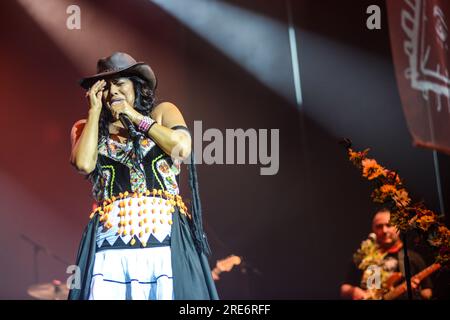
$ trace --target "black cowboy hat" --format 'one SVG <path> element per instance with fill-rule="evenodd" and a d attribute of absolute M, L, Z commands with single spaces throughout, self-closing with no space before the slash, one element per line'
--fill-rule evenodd
<path fill-rule="evenodd" d="M 151 89 L 154 90 L 157 85 L 157 79 L 151 67 L 143 62 L 138 62 L 128 54 L 120 52 L 114 52 L 111 56 L 99 59 L 97 63 L 97 74 L 80 79 L 80 84 L 83 88 L 88 89 L 99 79 L 116 75 L 131 76 L 138 76 L 148 83 Z"/>

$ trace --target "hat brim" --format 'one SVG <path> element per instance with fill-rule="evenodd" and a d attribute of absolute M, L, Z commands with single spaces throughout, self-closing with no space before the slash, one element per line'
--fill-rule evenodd
<path fill-rule="evenodd" d="M 112 71 L 100 73 L 87 77 L 80 79 L 79 83 L 84 89 L 88 89 L 97 81 L 103 78 L 111 77 L 116 76 L 129 76 L 131 75 L 138 76 L 148 83 L 151 89 L 155 90 L 157 86 L 157 79 L 153 71 L 150 66 L 142 62 L 139 62 L 129 67 L 118 71 Z"/>

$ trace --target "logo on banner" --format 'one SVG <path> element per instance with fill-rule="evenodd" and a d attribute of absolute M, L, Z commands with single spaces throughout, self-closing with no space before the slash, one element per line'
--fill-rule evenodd
<path fill-rule="evenodd" d="M 409 66 L 405 71 L 406 78 L 410 80 L 412 88 L 422 92 L 424 99 L 429 100 L 430 91 L 437 95 L 437 111 L 442 111 L 442 98 L 443 96 L 450 113 L 450 84 L 449 71 L 445 62 L 448 56 L 448 33 L 447 18 L 443 10 L 437 5 L 427 6 L 427 0 L 405 0 L 406 5 L 401 12 L 401 26 L 407 37 L 404 43 L 404 50 L 409 58 Z M 446 53 L 444 59 L 442 59 L 442 53 Z"/>

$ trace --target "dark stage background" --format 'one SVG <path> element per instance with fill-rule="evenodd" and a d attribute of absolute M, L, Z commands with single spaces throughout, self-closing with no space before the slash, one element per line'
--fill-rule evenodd
<path fill-rule="evenodd" d="M 87 107 L 83 90 L 76 84 L 80 77 L 95 73 L 96 60 L 117 51 L 124 51 L 152 65 L 159 78 L 158 97 L 160 101 L 171 101 L 179 107 L 191 128 L 195 120 L 203 120 L 203 128 L 280 129 L 279 172 L 272 176 L 260 176 L 260 165 L 197 165 L 206 228 L 213 252 L 210 264 L 231 254 L 242 255 L 248 266 L 244 274 L 238 266 L 216 283 L 222 298 L 289 299 L 339 299 L 339 287 L 352 254 L 369 232 L 373 207 L 370 201 L 370 187 L 349 162 L 339 140 L 343 137 L 351 138 L 357 148 L 372 147 L 372 155 L 384 165 L 400 172 L 415 200 L 425 200 L 430 208 L 439 210 L 432 151 L 413 147 L 403 115 L 392 63 L 384 1 L 291 1 L 296 32 L 303 103 L 300 109 L 296 105 L 287 22 L 288 18 L 285 1 L 221 1 L 223 15 L 194 21 L 189 14 L 184 22 L 155 2 L 140 0 L 60 1 L 40 0 L 40 6 L 32 5 L 33 1 L 9 1 L 0 2 L 0 97 L 1 101 L 0 204 L 1 223 L 0 242 L 0 299 L 28 299 L 26 288 L 34 283 L 67 278 L 66 265 L 48 253 L 53 254 L 69 264 L 74 262 L 81 234 L 88 220 L 91 206 L 90 185 L 69 164 L 70 145 L 69 134 L 74 121 L 86 117 Z M 382 30 L 369 31 L 366 27 L 366 7 L 376 3 L 382 7 Z M 69 31 L 65 27 L 65 8 L 70 4 L 80 5 L 82 29 Z M 439 154 L 446 206 L 450 208 L 448 193 L 449 158 Z M 256 26 L 246 30 L 246 23 L 258 22 L 262 16 L 275 31 L 260 35 Z M 37 252 L 37 279 L 32 245 L 23 239 L 23 234 L 49 250 Z M 183 165 L 182 196 L 190 197 L 187 181 L 187 167 Z M 207 32 L 203 35 L 195 30 L 195 21 L 204 21 Z M 238 32 L 231 34 L 222 33 L 225 21 Z M 193 14 L 209 14 L 193 7 L 206 1 L 192 1 Z M 253 64 L 256 56 L 268 64 Z M 255 32 L 255 37 L 242 38 L 246 33 Z"/>

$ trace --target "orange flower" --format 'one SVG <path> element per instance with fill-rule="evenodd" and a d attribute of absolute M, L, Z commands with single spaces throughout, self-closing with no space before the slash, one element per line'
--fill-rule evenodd
<path fill-rule="evenodd" d="M 371 196 L 374 202 L 387 203 L 391 206 L 391 200 L 395 202 L 396 208 L 392 208 L 391 217 L 391 223 L 401 231 L 406 231 L 415 229 L 423 235 L 428 235 L 427 240 L 431 245 L 436 247 L 439 253 L 436 261 L 444 265 L 450 263 L 450 231 L 446 226 L 439 223 L 437 214 L 427 208 L 422 204 L 417 204 L 411 205 L 411 200 L 407 191 L 404 187 L 400 178 L 395 171 L 388 170 L 379 165 L 375 159 L 367 159 L 367 153 L 368 149 L 362 152 L 356 152 L 349 148 L 348 151 L 349 158 L 358 169 L 362 169 L 362 175 L 369 180 L 375 180 L 376 185 L 382 185 L 374 190 Z"/>
<path fill-rule="evenodd" d="M 442 246 L 445 244 L 450 244 L 450 231 L 446 226 L 442 225 L 441 224 L 438 228 L 436 233 L 431 234 L 428 240 L 429 243 L 433 246 Z"/>
<path fill-rule="evenodd" d="M 378 164 L 375 159 L 364 159 L 363 161 L 362 159 L 363 172 L 363 176 L 367 178 L 368 180 L 372 180 L 377 178 L 380 176 L 384 176 L 385 172 L 384 174 L 385 169 Z"/>
<path fill-rule="evenodd" d="M 399 189 L 401 190 L 397 190 L 392 197 L 395 202 L 397 207 L 405 207 L 409 205 L 411 201 L 411 200 L 409 197 L 408 192 L 404 189 Z"/>
<path fill-rule="evenodd" d="M 373 201 L 380 203 L 384 203 L 386 200 L 386 198 L 390 197 L 397 191 L 394 185 L 384 185 L 374 190 L 371 196 L 373 199 Z"/>
<path fill-rule="evenodd" d="M 436 214 L 432 211 L 427 209 L 421 209 L 419 210 L 418 210 L 415 222 L 418 227 L 419 228 L 425 231 L 427 231 L 431 225 L 437 223 L 437 218 Z"/>
<path fill-rule="evenodd" d="M 360 158 L 360 153 L 358 152 L 356 152 L 351 149 L 349 149 L 349 158 L 352 162 L 355 161 L 359 160 Z"/>
<path fill-rule="evenodd" d="M 381 193 L 385 195 L 385 196 L 389 196 L 394 194 L 398 192 L 398 191 L 394 185 L 388 184 L 386 184 L 380 187 L 380 189 Z"/>
<path fill-rule="evenodd" d="M 418 227 L 425 231 L 427 231 L 430 226 L 436 222 L 435 218 L 432 216 L 428 215 L 424 215 L 416 220 L 416 225 L 417 223 Z"/>
<path fill-rule="evenodd" d="M 361 152 L 356 152 L 349 148 L 348 151 L 348 153 L 350 161 L 356 165 L 359 165 L 362 160 L 365 159 L 369 150 L 370 149 L 367 149 Z"/>
<path fill-rule="evenodd" d="M 450 237 L 450 231 L 446 226 L 442 225 L 441 224 L 438 228 L 438 233 L 442 236 L 448 238 Z"/>

